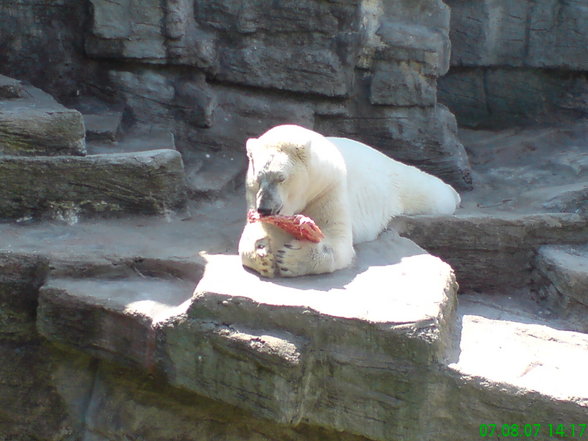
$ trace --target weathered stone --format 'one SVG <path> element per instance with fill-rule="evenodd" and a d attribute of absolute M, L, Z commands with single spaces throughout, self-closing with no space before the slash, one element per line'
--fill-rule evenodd
<path fill-rule="evenodd" d="M 443 32 L 443 28 L 432 29 L 423 25 L 417 21 L 418 24 L 407 24 L 400 22 L 393 21 L 383 23 L 377 33 L 383 43 L 376 53 L 376 58 L 391 60 L 420 63 L 423 74 L 437 77 L 446 73 L 449 68 L 449 59 L 451 44 L 446 32 Z M 448 12 L 445 7 L 445 15 L 448 20 Z M 448 27 L 444 27 L 447 32 Z"/>
<path fill-rule="evenodd" d="M 23 98 L 0 101 L 0 154 L 17 155 L 62 155 L 66 154 L 79 155 L 85 155 L 85 130 L 82 116 L 78 111 L 66 108 L 56 102 L 52 97 L 38 89 L 29 86 L 25 88 L 26 94 Z"/>
<path fill-rule="evenodd" d="M 469 1 L 447 0 L 448 5 L 452 8 L 452 25 L 450 35 L 453 44 L 452 64 L 470 66 L 524 66 L 546 68 L 557 68 L 583 71 L 587 69 L 588 50 L 585 43 L 587 38 L 586 25 L 588 21 L 588 11 L 583 2 L 574 0 L 563 4 L 557 0 L 543 0 L 531 3 L 521 0 L 512 1 L 499 0 Z"/>
<path fill-rule="evenodd" d="M 198 77 L 197 81 L 184 81 L 175 86 L 175 95 L 174 104 L 180 108 L 180 118 L 187 123 L 198 127 L 207 128 L 212 126 L 213 122 L 214 113 L 217 103 L 216 95 L 213 91 L 206 83 L 204 77 Z"/>
<path fill-rule="evenodd" d="M 357 437 L 349 434 L 326 430 L 301 424 L 295 427 L 289 427 L 266 420 L 258 419 L 243 410 L 171 387 L 158 377 L 149 377 L 140 371 L 124 369 L 101 362 L 96 373 L 94 386 L 85 417 L 84 438 L 89 441 L 122 440 L 131 436 L 140 439 L 156 439 L 164 441 L 176 441 L 179 435 L 185 441 L 215 441 L 222 439 L 233 441 L 274 441 L 278 439 L 293 441 L 319 440 L 324 441 L 365 441 L 364 437 Z M 124 418 L 113 418 L 113 415 L 124 415 Z"/>
<path fill-rule="evenodd" d="M 85 114 L 83 115 L 86 132 L 86 138 L 88 141 L 93 140 L 100 140 L 113 142 L 117 140 L 118 135 L 121 130 L 122 116 L 122 112 L 104 112 L 106 113 L 90 114 Z"/>
<path fill-rule="evenodd" d="M 415 418 L 421 405 L 427 398 L 422 386 L 431 365 L 450 356 L 455 287 L 449 267 L 415 247 L 412 243 L 388 234 L 376 241 L 359 245 L 357 262 L 354 267 L 331 274 L 270 282 L 244 270 L 238 256 L 209 255 L 205 272 L 186 317 L 163 325 L 164 370 L 173 384 L 246 409 L 257 415 L 286 423 L 308 422 L 377 439 L 409 438 L 416 428 L 408 429 L 401 423 L 402 418 Z M 356 402 L 353 412 L 342 403 Z M 419 377 L 418 383 L 411 381 L 409 371 Z"/>
<path fill-rule="evenodd" d="M 244 95 L 239 88 L 234 87 L 215 86 L 217 104 L 214 110 L 214 124 L 209 128 L 198 128 L 194 129 L 193 125 L 183 124 L 181 130 L 176 131 L 177 146 L 183 146 L 182 150 L 188 158 L 193 155 L 192 150 L 200 150 L 194 154 L 207 153 L 213 155 L 220 150 L 229 150 L 231 154 L 239 153 L 245 155 L 244 145 L 248 137 L 257 137 L 275 125 L 290 123 L 297 124 L 310 128 L 314 127 L 314 120 L 313 103 L 306 100 L 275 95 L 270 93 L 259 93 L 255 95 Z"/>
<path fill-rule="evenodd" d="M 588 214 L 588 182 L 577 182 L 579 183 L 556 186 L 544 187 L 526 192 L 521 195 L 521 199 L 531 199 L 533 206 L 539 206 L 544 209 L 549 211 Z"/>
<path fill-rule="evenodd" d="M 552 284 L 559 295 L 564 297 L 564 302 L 571 300 L 582 304 L 588 307 L 588 248 L 585 246 L 558 246 L 553 245 L 541 247 L 537 255 L 536 266 L 538 271 Z"/>
<path fill-rule="evenodd" d="M 90 214 L 161 213 L 181 207 L 185 202 L 185 192 L 182 160 L 179 152 L 168 150 L 158 150 L 141 153 L 127 154 L 94 155 L 85 157 L 0 157 L 0 179 L 4 184 L 0 189 L 0 212 L 4 218 L 17 218 L 47 215 L 69 222 L 75 222 L 79 215 Z"/>
<path fill-rule="evenodd" d="M 583 71 L 588 70 L 588 46 L 586 42 L 588 38 L 588 8 L 585 2 L 581 0 L 574 0 L 563 2 L 556 0 L 546 0 L 529 4 L 530 19 L 528 20 L 527 29 L 529 33 L 528 42 L 527 64 L 535 67 L 548 68 L 554 68 Z"/>
<path fill-rule="evenodd" d="M 488 318 L 497 312 L 490 309 L 466 308 L 461 313 L 460 355 L 457 362 L 450 365 L 446 373 L 444 385 L 438 384 L 431 388 L 431 400 L 438 394 L 444 396 L 447 402 L 437 405 L 444 409 L 442 418 L 429 417 L 422 423 L 430 428 L 428 433 L 444 433 L 448 425 L 460 428 L 459 432 L 445 438 L 460 441 L 470 440 L 474 432 L 478 438 L 484 429 L 492 430 L 491 424 L 496 424 L 496 435 L 501 432 L 513 434 L 516 429 L 520 435 L 532 426 L 539 436 L 549 437 L 549 424 L 553 427 L 552 434 L 560 423 L 546 423 L 546 421 L 565 421 L 576 418 L 583 419 L 588 412 L 586 383 L 582 381 L 582 361 L 586 358 L 588 341 L 586 334 L 559 331 L 529 318 L 502 313 L 500 318 Z M 491 423 L 486 421 L 521 421 L 521 423 Z"/>
<path fill-rule="evenodd" d="M 0 63 L 3 73 L 11 77 L 27 81 L 42 88 L 60 98 L 74 96 L 80 89 L 81 73 L 87 69 L 87 61 L 84 56 L 81 37 L 87 25 L 86 13 L 88 5 L 75 0 L 61 0 L 52 2 L 50 8 L 45 0 L 32 0 L 28 2 L 14 1 L 0 3 L 0 32 L 2 36 L 0 55 Z"/>
<path fill-rule="evenodd" d="M 453 110 L 460 124 L 471 127 L 509 127 L 515 124 L 536 123 L 544 120 L 550 122 L 565 115 L 576 117 L 586 114 L 587 105 L 583 97 L 588 90 L 585 80 L 561 71 L 542 70 L 526 68 L 517 69 L 498 67 L 491 68 L 455 68 L 446 75 L 438 80 L 438 100 Z"/>
<path fill-rule="evenodd" d="M 288 3 L 270 3 L 257 1 L 242 10 L 223 1 L 191 2 L 172 0 L 163 3 L 157 2 L 149 7 L 135 0 L 126 0 L 113 8 L 108 1 L 93 0 L 93 31 L 86 43 L 87 52 L 94 57 L 137 59 L 147 63 L 170 63 L 195 65 L 214 72 L 221 80 L 254 86 L 338 96 L 347 94 L 351 70 L 353 44 L 347 36 L 354 17 L 353 5 L 335 5 L 309 0 L 297 3 L 295 8 Z M 240 41 L 238 45 L 232 44 L 232 40 Z M 297 37 L 290 35 L 295 29 Z M 307 30 L 306 34 L 300 33 L 301 29 Z M 334 40 L 336 48 L 330 49 Z M 301 41 L 292 42 L 303 37 Z"/>
<path fill-rule="evenodd" d="M 79 436 L 82 425 L 79 412 L 77 416 L 70 408 L 83 405 L 84 401 L 72 402 L 68 403 L 54 382 L 53 377 L 57 369 L 56 356 L 55 352 L 41 341 L 13 343 L 7 343 L 0 340 L 0 405 L 2 409 L 0 416 L 0 435 L 3 439 L 18 441 L 29 441 L 33 439 L 60 440 L 75 438 Z M 78 395 L 83 401 L 84 394 L 91 385 L 86 370 L 89 365 L 80 363 L 76 366 L 77 370 L 70 370 L 69 385 L 77 388 Z"/>
<path fill-rule="evenodd" d="M 437 93 L 438 102 L 442 103 L 450 108 L 455 115 L 460 126 L 464 127 L 475 127 L 486 124 L 492 124 L 495 119 L 502 120 L 502 114 L 494 114 L 489 107 L 486 94 L 494 92 L 487 89 L 483 70 L 475 69 L 453 68 L 448 73 L 437 81 L 438 88 Z"/>
<path fill-rule="evenodd" d="M 142 368 L 148 371 L 153 371 L 156 363 L 156 338 L 155 325 L 171 316 L 182 314 L 188 307 L 193 288 L 192 283 L 151 278 L 143 279 L 124 279 L 116 280 L 100 279 L 51 279 L 40 290 L 37 326 L 41 334 L 52 341 L 86 351 L 95 356 L 127 365 Z"/>
<path fill-rule="evenodd" d="M 403 62 L 388 62 L 386 63 L 376 63 L 370 89 L 370 102 L 373 104 L 379 104 L 399 106 L 434 106 L 436 103 L 436 82 L 434 78 L 425 76 L 422 72 L 419 63 Z"/>
<path fill-rule="evenodd" d="M 165 125 L 172 119 L 173 113 L 172 105 L 175 95 L 175 91 L 173 80 L 160 72 L 149 68 L 134 71 L 116 70 L 112 70 L 108 71 L 109 80 L 114 84 L 116 88 L 121 90 L 127 104 L 133 115 L 139 123 L 150 124 L 158 124 Z"/>
<path fill-rule="evenodd" d="M 350 83 L 349 70 L 345 68 L 336 52 L 319 47 L 292 47 L 288 44 L 280 45 L 244 37 L 242 48 L 226 47 L 220 54 L 221 63 L 218 74 L 219 79 L 226 81 L 253 86 L 332 96 L 344 96 L 349 93 Z"/>
<path fill-rule="evenodd" d="M 207 269 L 192 301 L 191 283 L 148 278 L 88 279 L 78 280 L 52 278 L 41 288 L 37 318 L 38 329 L 48 339 L 111 361 L 140 368 L 154 374 L 163 373 L 172 385 L 200 393 L 251 412 L 258 416 L 274 418 L 283 423 L 311 422 L 316 426 L 367 435 L 376 439 L 388 439 L 394 433 L 404 434 L 405 427 L 389 416 L 396 413 L 415 419 L 420 405 L 426 398 L 420 384 L 434 365 L 450 356 L 456 288 L 450 268 L 406 240 L 387 235 L 379 241 L 360 245 L 356 267 L 329 275 L 274 283 L 262 280 L 241 268 L 239 256 L 208 256 Z M 333 407 L 333 399 L 342 403 L 351 400 L 365 410 L 360 414 L 348 411 L 345 405 Z M 414 371 L 418 381 L 407 380 L 404 375 Z M 103 400 L 97 392 L 96 406 Z M 394 287 L 393 292 L 387 292 L 385 287 Z M 370 291 L 378 285 L 382 290 Z"/>
<path fill-rule="evenodd" d="M 490 214 L 495 211 L 526 213 L 539 213 L 563 211 L 581 213 L 584 202 L 581 198 L 584 183 L 588 180 L 588 146 L 585 142 L 588 126 L 585 121 L 581 121 L 555 126 L 504 129 L 500 130 L 476 130 L 460 129 L 460 137 L 468 151 L 474 173 L 475 188 L 473 192 L 462 194 L 462 207 L 470 212 L 488 210 Z"/>
<path fill-rule="evenodd" d="M 38 292 L 39 287 L 45 280 L 48 270 L 48 263 L 45 259 L 32 255 L 23 254 L 3 253 L 0 257 L 0 341 L 12 341 L 27 342 L 36 338 L 35 321 Z"/>
<path fill-rule="evenodd" d="M 247 166 L 246 156 L 242 154 L 229 153 L 227 154 L 218 154 L 214 155 L 206 154 L 201 155 L 189 154 L 184 156 L 187 186 L 192 195 L 198 197 L 218 198 L 242 184 Z"/>
<path fill-rule="evenodd" d="M 7 77 L 3 75 L 0 75 L 0 99 L 22 98 L 24 92 L 22 84 L 20 81 Z"/>
<path fill-rule="evenodd" d="M 526 54 L 528 25 L 529 3 L 523 0 L 508 1 L 500 0 L 466 1 L 449 0 L 445 2 L 451 7 L 452 13 L 450 35 L 452 45 L 451 64 L 457 66 L 463 66 L 480 65 L 484 66 L 501 65 L 520 66 L 525 63 Z"/>
<path fill-rule="evenodd" d="M 453 68 L 448 77 L 439 80 L 439 99 L 455 112 L 460 123 L 472 126 L 507 126 L 557 120 L 563 113 L 574 118 L 585 116 L 587 108 L 585 78 L 584 72 L 587 68 L 586 25 L 588 21 L 588 11 L 581 1 L 560 2 L 556 0 L 523 1 L 491 0 L 473 1 L 447 0 L 448 5 L 452 8 L 452 21 L 450 35 L 452 46 L 451 64 Z"/>
<path fill-rule="evenodd" d="M 20 223 L 8 222 L 0 223 L 0 251 L 9 253 L 18 250 L 35 255 L 41 248 L 62 266 L 66 264 L 71 269 L 58 277 L 74 277 L 76 272 L 89 278 L 129 276 L 139 274 L 144 274 L 159 278 L 175 277 L 191 280 L 190 273 L 198 275 L 197 269 L 202 267 L 201 251 L 206 250 L 213 253 L 232 252 L 236 254 L 239 235 L 245 222 L 246 205 L 244 194 L 235 194 L 229 198 L 199 205 L 192 216 L 129 216 L 112 219 L 95 218 L 73 225 L 53 222 L 47 223 Z M 153 270 L 169 268 L 169 261 L 176 262 L 179 268 L 186 267 L 186 272 L 175 272 L 167 271 L 165 275 Z M 109 276 L 113 267 L 125 266 L 125 272 Z M 105 271 L 95 271 L 96 266 L 101 267 L 107 262 Z M 98 259 L 98 264 L 92 263 Z"/>
<path fill-rule="evenodd" d="M 134 0 L 124 0 L 115 4 L 104 0 L 91 0 L 93 11 L 92 34 L 87 36 L 85 47 L 88 55 L 96 57 L 139 59 L 144 62 L 161 63 L 165 61 L 166 53 L 161 27 L 164 18 L 159 0 L 140 1 Z"/>
<path fill-rule="evenodd" d="M 459 190 L 469 190 L 472 185 L 469 162 L 463 146 L 457 138 L 457 126 L 453 116 L 442 104 L 434 107 L 421 108 L 417 107 L 395 108 L 374 108 L 369 116 L 358 118 L 352 117 L 322 118 L 317 121 L 318 131 L 329 136 L 343 136 L 362 141 L 389 155 L 395 159 L 418 167 L 445 180 Z"/>
<path fill-rule="evenodd" d="M 542 244 L 577 243 L 585 242 L 588 232 L 588 225 L 583 217 L 575 214 L 531 214 L 496 213 L 483 215 L 462 215 L 451 217 L 419 216 L 415 217 L 397 217 L 392 221 L 391 226 L 433 254 L 439 256 L 452 265 L 456 272 L 460 286 L 464 290 L 479 290 L 485 292 L 492 292 L 520 287 L 529 286 L 531 282 L 531 265 L 536 248 Z"/>
<path fill-rule="evenodd" d="M 176 150 L 174 135 L 169 127 L 154 125 L 147 125 L 137 124 L 130 129 L 120 134 L 116 142 L 112 142 L 107 140 L 92 140 L 88 141 L 87 146 L 88 154 L 123 153 L 139 152 L 164 149 Z"/>

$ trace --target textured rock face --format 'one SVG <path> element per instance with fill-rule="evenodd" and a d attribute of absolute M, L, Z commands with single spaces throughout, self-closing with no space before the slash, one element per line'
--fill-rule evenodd
<path fill-rule="evenodd" d="M 0 177 L 5 183 L 0 191 L 0 209 L 4 218 L 38 217 L 40 213 L 46 212 L 67 222 L 71 219 L 75 223 L 78 214 L 89 213 L 115 214 L 129 212 L 157 214 L 183 206 L 184 201 L 184 179 L 181 155 L 175 151 L 158 150 L 149 152 L 142 152 L 132 155 L 125 154 L 95 155 L 82 158 L 60 156 L 50 159 L 43 157 L 0 157 Z"/>
<path fill-rule="evenodd" d="M 441 0 L 399 1 L 392 2 L 349 0 L 334 1 L 308 0 L 298 2 L 259 0 L 251 2 L 180 0 L 152 1 L 125 0 L 115 3 L 104 0 L 88 0 L 88 10 L 57 8 L 53 14 L 63 20 L 76 10 L 80 15 L 78 21 L 91 24 L 84 33 L 73 27 L 60 35 L 62 41 L 77 40 L 71 47 L 76 57 L 87 57 L 87 63 L 69 62 L 84 67 L 75 71 L 85 94 L 96 94 L 124 106 L 127 119 L 172 127 L 178 147 L 183 152 L 228 150 L 241 151 L 247 137 L 257 136 L 276 124 L 293 123 L 325 131 L 325 135 L 352 135 L 401 160 L 423 167 L 461 189 L 470 189 L 469 167 L 449 111 L 436 105 L 437 78 L 446 73 L 449 66 L 449 9 Z M 50 25 L 19 6 L 8 12 L 31 27 Z M 40 43 L 31 37 L 22 41 L 27 48 Z M 28 77 L 41 85 L 42 77 L 36 73 Z M 51 89 L 67 102 L 72 97 Z M 25 64 L 10 54 L 10 63 Z M 84 40 L 84 51 L 75 45 Z"/>
<path fill-rule="evenodd" d="M 584 71 L 588 70 L 588 49 L 585 43 L 588 38 L 588 11 L 584 2 L 580 0 L 565 2 L 557 0 L 543 0 L 535 2 L 498 0 L 468 1 L 447 0 L 447 4 L 451 7 L 453 15 L 452 30 L 451 36 L 453 45 L 452 64 L 458 66 L 480 66 L 503 65 L 515 67 L 523 66 Z"/>
<path fill-rule="evenodd" d="M 0 69 L 2 74 L 35 82 L 39 86 L 61 98 L 74 96 L 86 87 L 79 82 L 84 73 L 92 69 L 91 64 L 84 60 L 83 49 L 83 39 L 79 38 L 83 31 L 88 8 L 85 1 L 69 0 L 48 1 L 44 0 L 33 0 L 31 1 L 6 1 L 0 3 L 0 29 L 3 37 L 0 42 Z"/>
<path fill-rule="evenodd" d="M 0 101 L 0 154 L 11 155 L 42 155 L 46 156 L 65 155 L 86 155 L 84 122 L 80 113 L 76 110 L 66 108 L 56 102 L 52 97 L 38 89 L 32 87 L 20 88 L 20 95 L 10 94 L 4 98 L 13 98 L 6 100 Z M 10 90 L 18 91 L 18 88 L 10 87 Z"/>
<path fill-rule="evenodd" d="M 41 288 L 37 320 L 39 332 L 50 340 L 88 353 L 99 358 L 162 375 L 172 385 L 246 410 L 253 415 L 286 424 L 298 424 L 303 421 L 313 425 L 383 440 L 411 433 L 399 424 L 402 418 L 417 419 L 419 410 L 427 398 L 425 378 L 434 377 L 433 366 L 451 357 L 456 287 L 451 269 L 438 259 L 427 254 L 408 240 L 386 233 L 379 241 L 360 245 L 357 264 L 352 268 L 325 276 L 301 278 L 277 283 L 265 281 L 243 269 L 238 255 L 207 255 L 206 269 L 192 296 L 193 284 L 156 278 L 90 279 L 52 278 Z M 356 402 L 355 410 L 348 409 L 346 402 Z"/>
<path fill-rule="evenodd" d="M 460 122 L 470 125 L 511 125 L 517 122 L 525 122 L 538 118 L 549 119 L 548 114 L 555 111 L 584 115 L 588 112 L 588 86 L 584 75 L 588 68 L 588 9 L 583 1 L 540 0 L 532 2 L 525 1 L 491 0 L 478 1 L 447 0 L 452 12 L 451 35 L 452 47 L 451 63 L 453 67 L 452 72 L 439 83 L 441 101 L 456 111 Z"/>
<path fill-rule="evenodd" d="M 583 421 L 588 414 L 585 369 L 588 340 L 585 334 L 558 330 L 538 318 L 504 306 L 505 296 L 461 295 L 456 311 L 456 284 L 450 267 L 409 241 L 388 232 L 377 241 L 360 245 L 356 265 L 338 273 L 290 280 L 264 280 L 242 268 L 234 247 L 243 223 L 244 197 L 236 195 L 224 205 L 208 204 L 192 219 L 168 220 L 140 217 L 117 220 L 96 220 L 71 226 L 53 223 L 28 225 L 0 224 L 0 386 L 0 399 L 5 407 L 0 414 L 0 436 L 12 439 L 125 441 L 129 439 L 257 441 L 286 440 L 367 441 L 436 439 L 444 441 L 469 441 L 480 434 L 481 421 L 540 421 L 547 437 L 547 421 Z M 585 222 L 575 228 L 556 215 L 498 222 L 462 219 L 437 219 L 437 230 L 416 219 L 440 244 L 445 233 L 466 254 L 467 238 L 477 237 L 466 257 L 475 263 L 485 249 L 501 247 L 506 257 L 528 242 L 530 247 L 558 239 L 586 238 Z M 554 293 L 580 294 L 585 283 L 585 247 L 544 247 L 535 261 L 531 248 L 524 249 L 528 264 L 552 280 Z M 481 277 L 518 279 L 503 268 L 525 265 L 522 258 L 474 269 Z"/>

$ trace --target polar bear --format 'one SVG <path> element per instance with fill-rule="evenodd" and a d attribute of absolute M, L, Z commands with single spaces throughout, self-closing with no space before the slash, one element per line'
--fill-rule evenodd
<path fill-rule="evenodd" d="M 255 210 L 261 215 L 287 215 L 302 214 L 314 220 L 325 236 L 319 243 L 295 239 L 276 227 L 259 222 L 246 224 L 238 247 L 243 265 L 269 277 L 289 277 L 332 272 L 350 265 L 354 257 L 353 244 L 374 240 L 387 226 L 393 217 L 399 215 L 431 214 L 452 215 L 461 200 L 454 188 L 438 178 L 416 168 L 399 162 L 360 142 L 345 138 L 325 137 L 311 130 L 294 125 L 281 125 L 271 129 L 258 138 L 250 138 L 246 144 L 249 163 L 246 180 L 246 196 L 248 209 Z"/>

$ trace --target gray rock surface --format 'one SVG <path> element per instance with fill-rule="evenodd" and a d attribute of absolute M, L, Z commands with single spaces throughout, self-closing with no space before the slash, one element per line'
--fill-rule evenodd
<path fill-rule="evenodd" d="M 391 224 L 400 234 L 410 238 L 433 254 L 439 256 L 448 262 L 455 269 L 460 287 L 467 291 L 497 292 L 530 285 L 531 280 L 532 260 L 537 248 L 543 244 L 556 244 L 561 243 L 578 244 L 585 243 L 588 232 L 588 225 L 584 217 L 576 214 L 538 214 L 488 213 L 477 215 L 463 213 L 451 218 L 430 216 L 398 217 Z"/>
<path fill-rule="evenodd" d="M 92 113 L 83 115 L 86 131 L 86 140 L 101 140 L 115 142 L 121 130 L 122 118 L 122 112 L 104 112 L 102 113 Z"/>
<path fill-rule="evenodd" d="M 585 243 L 581 245 L 572 246 L 554 245 L 540 247 L 535 260 L 535 281 L 537 293 L 542 302 L 552 309 L 556 314 L 569 322 L 570 329 L 576 329 L 584 332 L 588 331 L 588 321 L 585 314 L 588 310 L 588 245 Z"/>
<path fill-rule="evenodd" d="M 50 279 L 40 290 L 37 324 L 40 332 L 50 340 L 89 353 L 93 356 L 164 375 L 171 384 L 247 410 L 257 416 L 291 424 L 306 421 L 319 426 L 385 439 L 402 431 L 390 417 L 394 412 L 414 414 L 425 396 L 420 386 L 422 377 L 433 364 L 450 356 L 456 288 L 450 268 L 439 260 L 428 255 L 409 241 L 388 235 L 377 242 L 361 245 L 356 266 L 324 277 L 307 277 L 278 284 L 266 281 L 244 270 L 237 255 L 205 255 L 206 269 L 192 296 L 193 284 L 178 281 L 147 278 L 99 279 L 74 280 L 65 278 Z M 333 407 L 333 400 L 343 403 L 347 400 L 365 404 L 365 413 L 349 412 L 344 405 Z M 395 389 L 405 383 L 407 370 L 418 372 L 414 383 L 403 392 Z M 383 389 L 374 395 L 366 390 L 364 381 L 382 383 Z M 358 296 L 375 286 L 382 288 L 367 295 Z M 366 404 L 376 399 L 377 411 Z M 390 372 L 377 372 L 384 367 Z M 423 279 L 423 270 L 430 276 Z"/>
<path fill-rule="evenodd" d="M 82 155 L 86 154 L 85 141 L 85 129 L 82 115 L 74 109 L 68 109 L 59 104 L 49 95 L 31 86 L 26 86 L 22 97 L 13 99 L 0 100 L 0 154 L 17 155 Z"/>
<path fill-rule="evenodd" d="M 373 104 L 378 104 L 398 106 L 434 106 L 436 102 L 437 91 L 435 78 L 426 75 L 421 72 L 422 68 L 419 66 L 414 67 L 409 65 L 410 62 L 397 62 L 399 63 L 386 62 L 380 67 L 376 67 L 372 80 L 370 94 L 370 102 Z"/>
<path fill-rule="evenodd" d="M 133 367 L 140 367 L 151 373 L 155 368 L 156 346 L 156 334 L 154 330 L 158 323 L 186 311 L 194 286 L 189 282 L 184 282 L 146 277 L 141 278 L 115 280 L 103 279 L 51 279 L 41 289 L 39 294 L 38 327 L 40 334 L 52 341 L 87 352 L 91 355 Z"/>
<path fill-rule="evenodd" d="M 132 153 L 156 150 L 176 150 L 176 148 L 174 136 L 169 127 L 154 125 L 145 125 L 137 124 L 129 129 L 122 131 L 114 125 L 109 124 L 107 130 L 108 138 L 96 139 L 87 141 L 87 149 L 89 155 L 116 153 Z M 107 139 L 112 136 L 116 137 L 114 141 Z"/>
<path fill-rule="evenodd" d="M 24 92 L 23 87 L 21 82 L 12 78 L 7 77 L 3 75 L 0 75 L 0 99 L 22 98 Z"/>
<path fill-rule="evenodd" d="M 15 219 L 48 215 L 69 222 L 76 222 L 79 215 L 90 213 L 109 215 L 119 215 L 123 213 L 163 213 L 181 207 L 185 202 L 185 188 L 182 159 L 178 152 L 170 150 L 157 150 L 132 154 L 93 155 L 84 157 L 24 157 L 8 156 L 0 157 L 0 178 L 4 184 L 0 190 L 0 209 L 3 217 Z"/>
<path fill-rule="evenodd" d="M 475 65 L 486 66 L 501 65 L 567 69 L 583 71 L 588 70 L 588 49 L 585 43 L 587 36 L 588 12 L 582 1 L 573 1 L 562 3 L 556 0 L 544 0 L 533 3 L 501 0 L 467 1 L 448 0 L 447 4 L 452 8 L 453 16 L 451 35 L 453 46 L 452 65 Z"/>
<path fill-rule="evenodd" d="M 17 282 L 28 292 L 20 320 L 26 327 L 10 322 L 2 329 L 22 329 L 0 334 L 0 343 L 11 350 L 38 329 L 50 341 L 40 353 L 37 346 L 28 346 L 28 356 L 0 359 L 0 369 L 34 369 L 35 382 L 24 383 L 7 394 L 25 414 L 34 404 L 41 419 L 28 429 L 17 415 L 10 416 L 10 429 L 25 435 L 36 429 L 99 440 L 122 440 L 132 435 L 172 440 L 181 434 L 187 439 L 240 439 L 413 440 L 435 434 L 435 439 L 468 441 L 479 434 L 481 421 L 517 421 L 524 417 L 543 422 L 585 418 L 588 393 L 582 389 L 583 365 L 577 363 L 586 351 L 586 335 L 560 330 L 561 324 L 538 318 L 536 309 L 523 312 L 514 290 L 510 307 L 504 296 L 464 295 L 456 311 L 454 282 L 448 266 L 405 239 L 386 233 L 379 241 L 359 245 L 356 266 L 330 275 L 279 281 L 264 280 L 242 268 L 234 248 L 243 222 L 244 200 L 240 193 L 200 207 L 192 218 L 177 219 L 137 218 L 83 221 L 73 226 L 54 224 L 21 225 L 0 224 L 3 288 Z M 500 233 L 485 235 L 481 228 L 471 230 L 487 244 L 516 244 L 516 225 L 505 222 Z M 555 215 L 527 226 L 527 240 L 545 240 L 537 235 L 548 224 L 557 238 Z M 21 299 L 9 294 L 0 297 L 7 311 L 19 311 Z M 489 266 L 480 270 L 496 275 L 503 269 Z M 37 400 L 32 388 L 43 394 L 42 406 Z M 438 222 L 453 227 L 452 219 Z"/>
<path fill-rule="evenodd" d="M 436 107 L 436 79 L 449 68 L 449 10 L 441 1 L 396 2 L 394 7 L 376 2 L 323 2 L 312 0 L 297 3 L 256 1 L 243 8 L 225 0 L 211 1 L 166 1 L 153 6 L 149 11 L 133 14 L 140 2 L 128 0 L 113 7 L 105 0 L 93 0 L 92 29 L 86 41 L 87 54 L 98 60 L 114 58 L 138 63 L 139 67 L 123 71 L 124 65 L 106 67 L 107 82 L 92 82 L 97 89 L 111 88 L 119 91 L 130 111 L 139 121 L 174 126 L 178 149 L 187 153 L 222 150 L 241 150 L 247 137 L 257 136 L 276 124 L 294 123 L 319 130 L 326 127 L 330 135 L 347 135 L 352 131 L 361 141 L 374 131 L 362 119 L 379 126 L 373 144 L 413 163 L 423 163 L 427 169 L 463 189 L 470 189 L 469 167 L 462 147 L 455 135 L 454 122 L 446 108 Z M 176 70 L 156 67 L 181 64 L 192 70 L 189 75 Z M 351 130 L 346 126 L 355 121 L 362 125 Z M 396 151 L 389 146 L 396 144 L 403 146 Z"/>
<path fill-rule="evenodd" d="M 576 117 L 587 113 L 585 7 L 578 1 L 539 0 L 532 2 L 452 1 L 453 72 L 441 79 L 449 67 L 449 8 L 439 0 L 252 2 L 246 8 L 231 1 L 169 0 L 158 2 L 61 0 L 48 8 L 44 1 L 0 3 L 0 28 L 5 36 L 0 57 L 5 72 L 47 88 L 65 102 L 75 103 L 81 94 L 98 94 L 106 104 L 90 114 L 116 113 L 105 131 L 88 116 L 88 134 L 107 137 L 89 144 L 90 157 L 0 157 L 0 180 L 17 186 L 0 188 L 0 212 L 38 204 L 44 187 L 47 209 L 66 223 L 29 223 L 29 211 L 18 215 L 20 223 L 0 223 L 0 417 L 0 439 L 126 441 L 130 439 L 187 440 L 434 440 L 469 441 L 480 435 L 480 424 L 526 422 L 546 424 L 562 421 L 585 421 L 588 414 L 584 367 L 588 344 L 585 332 L 586 188 L 588 177 L 585 125 L 523 130 L 457 132 L 455 118 L 437 101 L 436 86 L 441 85 L 440 102 L 460 105 L 459 117 L 473 124 L 508 124 L 557 111 Z M 454 266 L 463 294 L 457 311 L 452 269 L 408 240 L 388 233 L 378 242 L 361 245 L 355 267 L 324 277 L 269 282 L 242 270 L 235 249 L 245 212 L 242 194 L 223 194 L 240 178 L 244 140 L 282 122 L 298 123 L 327 134 L 354 137 L 445 178 L 461 190 L 476 185 L 454 218 L 397 218 L 393 226 Z M 184 173 L 192 196 L 214 196 L 216 200 L 191 206 L 191 214 L 111 219 L 83 219 L 84 208 L 101 208 L 107 195 L 134 212 L 184 204 Z M 173 150 L 130 154 L 163 147 Z M 183 171 L 179 151 L 187 161 Z"/>
<path fill-rule="evenodd" d="M 455 68 L 438 80 L 438 100 L 448 106 L 455 113 L 460 124 L 469 127 L 502 128 L 541 123 L 551 124 L 558 123 L 562 120 L 584 118 L 588 111 L 588 84 L 583 73 L 573 74 L 565 71 L 531 68 L 512 68 L 497 66 L 486 68 Z"/>
<path fill-rule="evenodd" d="M 384 152 L 395 159 L 418 167 L 443 179 L 459 190 L 470 190 L 472 186 L 469 161 L 466 153 L 457 137 L 457 125 L 455 119 L 445 106 L 440 104 L 433 107 L 415 107 L 393 108 L 380 107 L 370 116 L 359 118 L 351 116 L 341 116 L 337 118 L 326 117 L 317 119 L 317 131 L 330 136 L 341 136 L 359 140 Z"/>
<path fill-rule="evenodd" d="M 447 0 L 452 12 L 450 37 L 452 44 L 451 64 L 453 68 L 447 77 L 439 80 L 439 99 L 455 112 L 460 123 L 470 126 L 503 127 L 539 121 L 555 121 L 561 113 L 584 118 L 588 108 L 587 102 L 588 90 L 585 73 L 588 69 L 588 50 L 586 44 L 588 24 L 588 13 L 582 1 L 561 2 L 557 0 L 540 0 L 532 2 L 499 0 Z"/>

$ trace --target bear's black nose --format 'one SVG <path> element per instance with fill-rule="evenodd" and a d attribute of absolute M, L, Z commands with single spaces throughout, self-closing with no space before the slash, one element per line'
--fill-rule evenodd
<path fill-rule="evenodd" d="M 257 212 L 262 216 L 268 216 L 272 214 L 272 210 L 269 208 L 262 207 L 258 207 Z"/>

